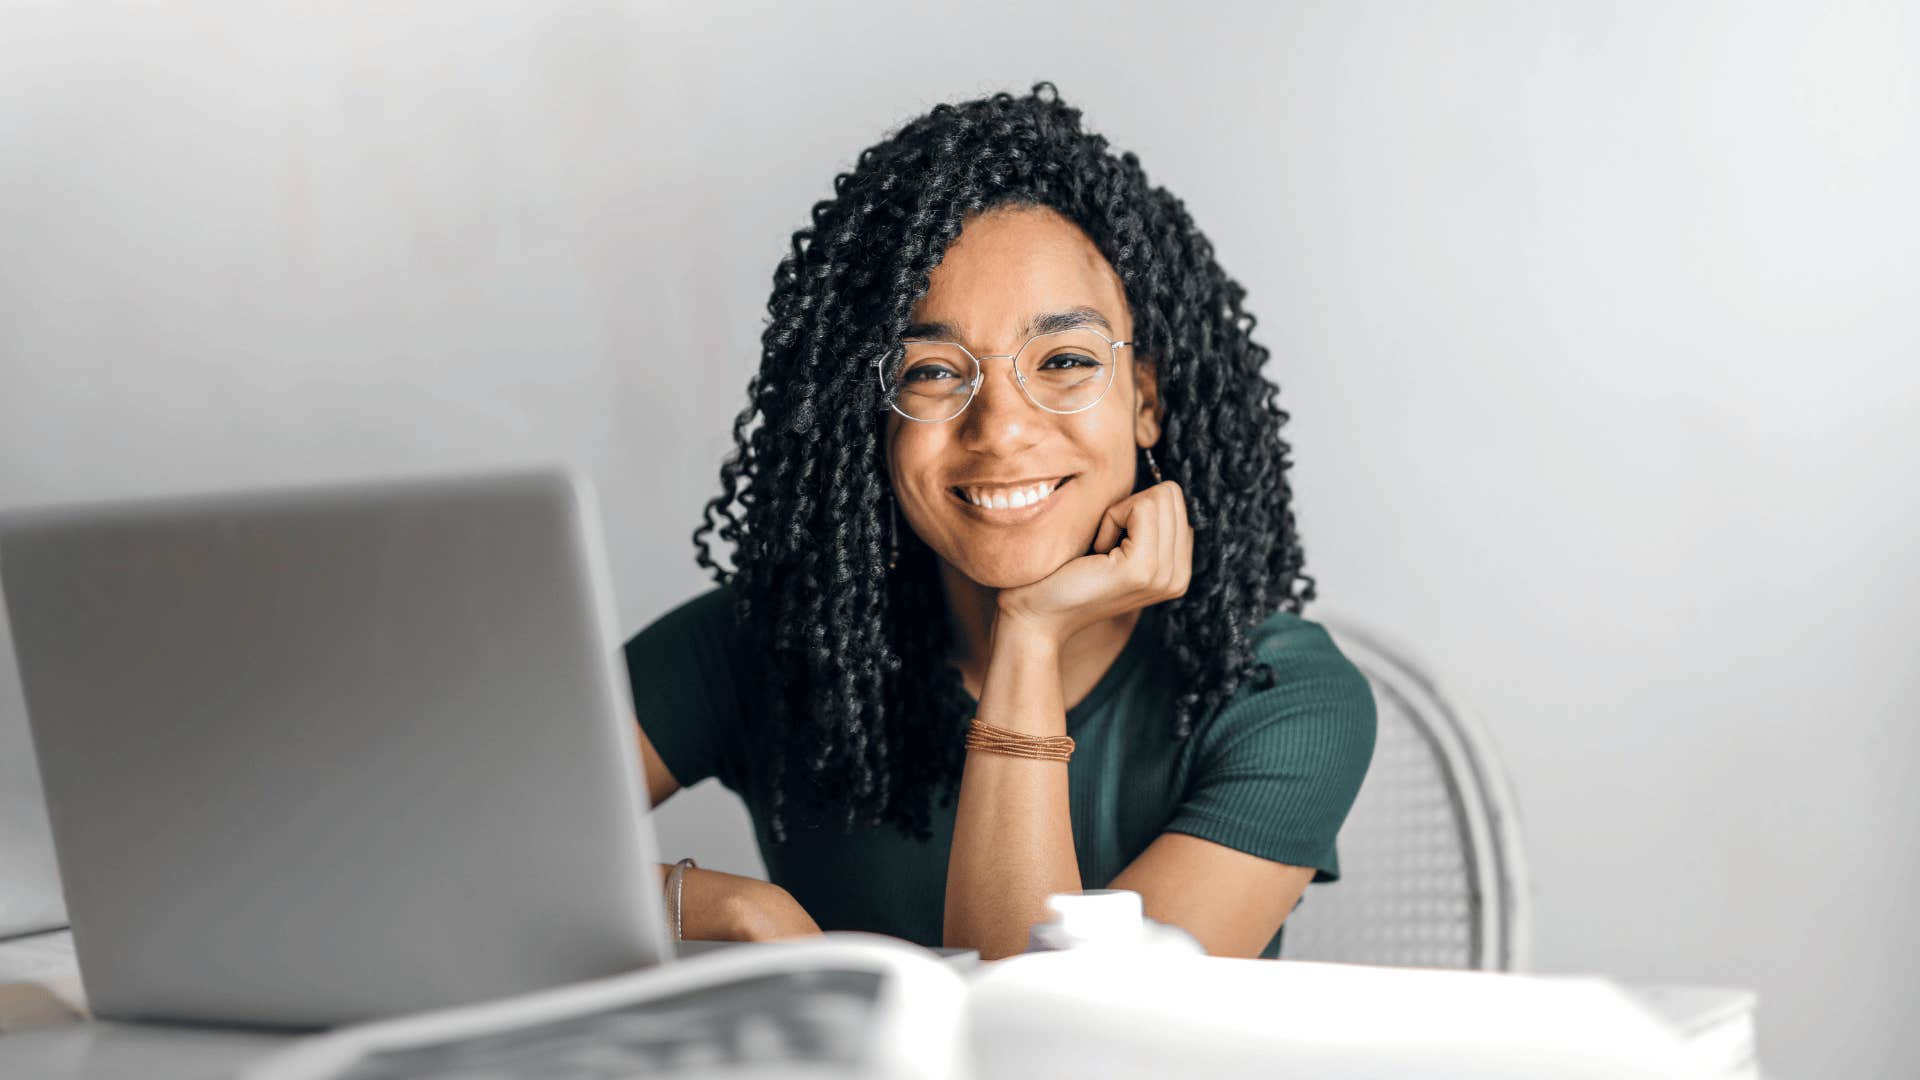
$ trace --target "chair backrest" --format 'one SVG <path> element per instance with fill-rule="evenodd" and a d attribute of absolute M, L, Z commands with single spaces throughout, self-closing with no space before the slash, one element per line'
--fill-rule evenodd
<path fill-rule="evenodd" d="M 1283 958 L 1403 966 L 1508 971 L 1528 970 L 1532 895 L 1514 798 L 1491 742 L 1471 716 L 1438 689 L 1433 679 L 1403 650 L 1384 644 L 1379 635 L 1329 619 L 1325 624 L 1344 653 L 1364 672 L 1374 691 L 1378 720 L 1376 747 L 1370 770 L 1338 838 L 1341 880 L 1311 888 L 1284 925 Z"/>

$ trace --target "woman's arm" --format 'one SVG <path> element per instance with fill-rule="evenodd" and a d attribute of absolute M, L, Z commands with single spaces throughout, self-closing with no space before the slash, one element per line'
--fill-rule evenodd
<path fill-rule="evenodd" d="M 819 927 L 785 889 L 766 881 L 711 870 L 691 869 L 683 876 L 681 902 L 682 936 L 688 940 L 722 940 L 759 941 L 819 933 Z M 637 722 L 634 726 L 650 803 L 655 808 L 681 788 Z M 673 864 L 662 864 L 658 868 L 663 889 Z"/>
<path fill-rule="evenodd" d="M 1089 555 L 1071 561 L 1038 583 L 1000 592 L 977 719 L 1029 736 L 1065 735 L 1065 708 L 1059 665 L 1062 644 L 1083 628 L 1184 594 L 1190 581 L 1192 536 L 1180 487 L 1168 480 L 1133 495 L 1107 510 Z M 974 947 L 988 960 L 1023 951 L 1030 927 L 1044 917 L 1048 894 L 1082 888 L 1071 829 L 1066 763 L 1023 759 L 976 750 L 968 752 L 959 793 L 945 900 L 944 939 L 947 946 Z"/>
<path fill-rule="evenodd" d="M 636 719 L 633 728 L 637 741 L 642 764 L 643 776 L 651 807 L 656 808 L 680 789 L 681 785 L 668 768 Z"/>
<path fill-rule="evenodd" d="M 1079 890 L 1081 886 L 1069 816 L 1067 766 L 1065 762 L 1032 760 L 970 750 L 966 759 L 959 793 L 947 881 L 943 937 L 946 946 L 975 948 L 988 960 L 1023 951 L 1029 927 L 1045 917 L 1045 901 L 1050 893 Z M 977 716 L 982 721 L 1033 736 L 1064 736 L 1066 725 L 1057 643 L 1048 635 L 1002 618 L 995 621 L 988 667 Z"/>
<path fill-rule="evenodd" d="M 1188 930 L 1212 956 L 1258 958 L 1314 877 L 1315 869 L 1269 861 L 1205 839 L 1170 831 L 1160 836 L 1109 884 L 1111 888 L 1139 891 L 1147 917 Z"/>
<path fill-rule="evenodd" d="M 763 941 L 821 933 L 817 924 L 785 889 L 763 880 L 711 870 L 691 869 L 683 876 L 681 904 L 682 938 L 692 941 Z M 661 864 L 659 870 L 663 889 L 672 864 Z"/>

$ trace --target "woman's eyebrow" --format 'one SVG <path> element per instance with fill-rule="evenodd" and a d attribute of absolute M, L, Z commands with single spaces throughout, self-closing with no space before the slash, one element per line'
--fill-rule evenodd
<path fill-rule="evenodd" d="M 959 341 L 959 331 L 951 324 L 939 321 L 930 321 L 910 324 L 902 335 L 904 339 L 919 339 L 954 342 Z"/>
<path fill-rule="evenodd" d="M 1053 333 L 1089 326 L 1094 326 L 1109 334 L 1113 332 L 1109 320 L 1098 310 L 1086 305 L 1062 311 L 1037 314 L 1028 320 L 1024 333 L 1029 336 Z M 961 341 L 960 331 L 952 324 L 940 321 L 927 321 L 910 324 L 903 333 L 903 338 L 942 341 Z"/>
<path fill-rule="evenodd" d="M 1112 327 L 1104 315 L 1093 307 L 1082 306 L 1064 311 L 1039 314 L 1030 319 L 1027 328 L 1027 333 L 1034 335 L 1054 333 L 1093 325 L 1108 333 L 1112 333 Z"/>

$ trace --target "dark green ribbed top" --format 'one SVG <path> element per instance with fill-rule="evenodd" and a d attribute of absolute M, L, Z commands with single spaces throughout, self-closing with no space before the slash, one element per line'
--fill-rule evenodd
<path fill-rule="evenodd" d="M 1083 888 L 1103 888 L 1163 831 L 1186 833 L 1277 862 L 1315 868 L 1315 883 L 1339 879 L 1336 839 L 1369 765 L 1375 740 L 1375 711 L 1369 685 L 1319 625 L 1284 611 L 1269 618 L 1250 635 L 1255 655 L 1271 664 L 1278 677 L 1267 689 L 1245 684 L 1215 715 L 1199 720 L 1186 740 L 1172 738 L 1169 667 L 1141 623 L 1123 651 L 1086 698 L 1067 710 L 1068 732 L 1077 742 L 1069 767 L 1070 815 Z M 773 755 L 752 736 L 761 708 L 753 689 L 761 661 L 733 626 L 729 597 L 714 588 L 661 617 L 626 643 L 625 654 L 639 722 L 671 773 L 684 786 L 715 776 L 746 801 L 770 879 L 790 892 L 824 929 L 875 931 L 933 947 L 940 944 L 953 807 L 933 805 L 933 840 L 919 843 L 892 828 L 789 827 L 787 843 L 773 844 L 762 791 Z M 1276 934 L 1262 955 L 1278 957 L 1282 934 Z"/>

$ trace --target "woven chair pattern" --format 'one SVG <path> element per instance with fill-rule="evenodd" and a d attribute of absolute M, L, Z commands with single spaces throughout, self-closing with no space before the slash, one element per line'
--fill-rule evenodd
<path fill-rule="evenodd" d="M 1365 673 L 1374 692 L 1378 722 L 1375 753 L 1368 775 L 1338 838 L 1341 880 L 1310 888 L 1285 923 L 1282 958 L 1451 969 L 1526 970 L 1530 922 L 1527 872 L 1511 791 L 1493 748 L 1476 723 L 1438 691 L 1432 679 L 1402 650 L 1383 645 L 1375 635 L 1329 623 L 1340 649 Z"/>

